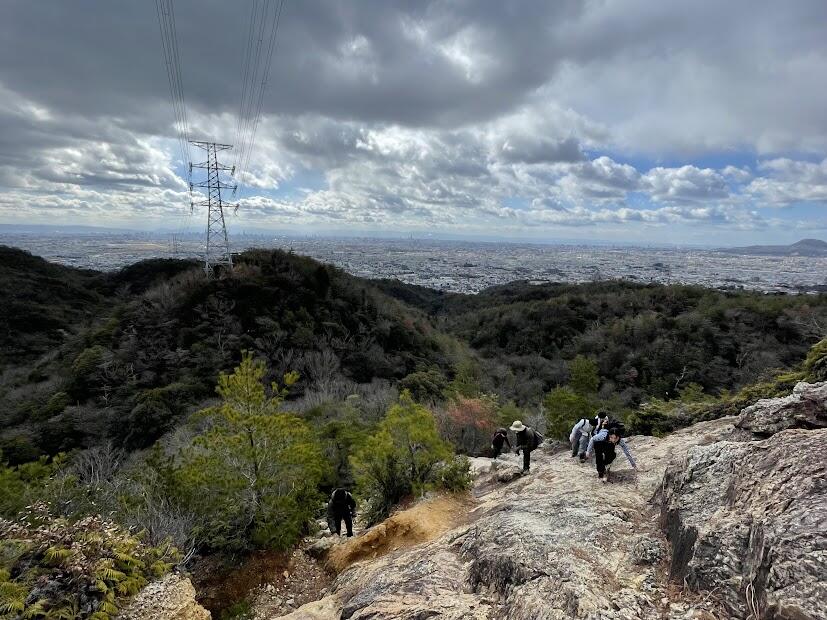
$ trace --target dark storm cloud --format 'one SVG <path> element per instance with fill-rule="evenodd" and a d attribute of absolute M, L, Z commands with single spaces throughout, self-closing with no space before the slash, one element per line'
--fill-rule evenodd
<path fill-rule="evenodd" d="M 425 2 L 401 4 L 383 2 L 286 1 L 264 112 L 289 114 L 316 113 L 331 117 L 423 125 L 473 122 L 505 111 L 549 78 L 557 65 L 548 34 L 548 23 L 576 16 L 578 2 L 530 3 Z M 4 18 L 0 23 L 0 73 L 5 84 L 42 104 L 77 113 L 134 117 L 157 116 L 168 95 L 164 72 L 160 71 L 159 31 L 152 2 L 37 2 L 14 0 L 4 5 Z M 187 104 L 200 112 L 237 112 L 249 2 L 178 1 L 175 7 Z"/>

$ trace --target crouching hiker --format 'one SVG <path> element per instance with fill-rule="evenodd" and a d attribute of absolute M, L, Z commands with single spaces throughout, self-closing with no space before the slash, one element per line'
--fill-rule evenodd
<path fill-rule="evenodd" d="M 572 450 L 571 457 L 581 456 L 581 460 L 585 455 L 591 434 L 595 427 L 593 421 L 587 418 L 582 418 L 573 427 L 569 436 L 569 439 Z"/>
<path fill-rule="evenodd" d="M 493 435 L 491 447 L 492 451 L 492 458 L 496 459 L 503 451 L 503 445 L 507 443 L 509 451 L 512 447 L 507 435 L 507 429 L 503 428 L 498 428 Z"/>
<path fill-rule="evenodd" d="M 355 517 L 356 503 L 351 493 L 343 488 L 338 488 L 333 491 L 327 507 L 327 519 L 331 532 L 341 536 L 341 524 L 343 519 L 345 523 L 348 538 L 353 536 L 353 518 Z"/>
<path fill-rule="evenodd" d="M 523 452 L 523 473 L 528 473 L 530 468 L 530 453 L 540 445 L 544 439 L 542 435 L 530 427 L 523 425 L 521 421 L 517 420 L 511 425 L 510 430 L 516 433 L 516 440 L 515 444 L 516 448 L 515 453 L 519 454 L 521 449 Z"/>
<path fill-rule="evenodd" d="M 637 470 L 637 466 L 625 441 L 622 437 L 622 429 L 615 427 L 599 430 L 591 439 L 585 456 L 590 457 L 593 452 L 595 454 L 596 466 L 598 474 L 598 478 L 603 482 L 607 482 L 611 464 L 616 458 L 615 446 L 619 445 L 633 469 Z"/>

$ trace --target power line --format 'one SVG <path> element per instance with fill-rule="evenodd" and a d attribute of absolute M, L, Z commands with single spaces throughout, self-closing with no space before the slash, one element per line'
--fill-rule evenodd
<path fill-rule="evenodd" d="M 238 161 L 239 165 L 243 161 L 250 133 L 251 118 L 259 65 L 264 38 L 264 34 L 267 22 L 267 13 L 269 12 L 270 0 L 264 0 L 261 5 L 261 16 L 258 15 L 257 4 L 254 3 L 255 21 L 258 26 L 258 34 L 252 33 L 255 41 L 254 51 L 252 55 L 252 65 L 248 74 L 250 85 L 246 92 L 247 97 L 242 99 L 242 133 Z"/>
<path fill-rule="evenodd" d="M 266 64 L 262 77 L 261 88 L 260 88 L 256 114 L 252 129 L 252 134 L 248 144 L 248 148 L 244 162 L 242 164 L 242 169 L 247 169 L 249 162 L 258 126 L 261 116 L 263 105 L 263 100 L 269 77 L 270 68 L 272 63 L 273 52 L 275 48 L 282 10 L 285 0 L 280 0 L 278 10 L 274 16 L 274 23 L 268 49 Z"/>
<path fill-rule="evenodd" d="M 172 0 L 156 0 L 156 10 L 158 18 L 164 64 L 166 69 L 175 119 L 176 131 L 183 163 L 186 168 L 190 162 L 188 141 L 189 132 L 181 71 L 180 61 Z"/>
<path fill-rule="evenodd" d="M 242 102 L 241 106 L 242 126 L 236 170 L 237 176 L 248 169 L 257 131 L 262 113 L 264 94 L 266 90 L 282 12 L 285 0 L 280 0 L 277 7 L 272 10 L 272 17 L 267 16 L 270 12 L 270 0 L 264 0 L 261 12 L 260 24 L 255 44 L 255 53 L 250 55 L 254 58 L 251 70 L 243 72 L 249 79 L 251 84 L 249 88 L 242 87 Z M 268 21 L 270 25 L 266 52 L 262 53 Z M 253 15 L 257 15 L 257 8 L 254 4 Z M 260 73 L 259 68 L 263 57 L 264 61 Z M 252 49 L 252 39 L 249 44 Z"/>
<path fill-rule="evenodd" d="M 244 57 L 242 77 L 241 100 L 238 115 L 236 121 L 235 144 L 240 145 L 241 132 L 244 107 L 249 80 L 249 69 L 254 33 L 255 17 L 257 13 L 258 0 L 253 0 L 251 8 L 246 47 Z M 234 163 L 237 163 L 237 154 L 234 159 Z"/>

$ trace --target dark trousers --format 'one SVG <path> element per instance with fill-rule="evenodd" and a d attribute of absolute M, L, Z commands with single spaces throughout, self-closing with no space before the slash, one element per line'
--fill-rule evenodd
<path fill-rule="evenodd" d="M 522 450 L 523 456 L 523 471 L 529 471 L 530 465 L 530 455 L 531 451 L 527 449 L 523 448 Z"/>
<path fill-rule="evenodd" d="M 615 460 L 616 454 L 614 444 L 607 441 L 605 442 L 595 442 L 594 447 L 596 464 L 598 475 L 601 479 L 604 475 L 607 467 Z"/>
<path fill-rule="evenodd" d="M 498 443 L 494 443 L 493 445 L 492 443 L 492 458 L 496 459 L 502 452 L 504 444 L 502 443 L 496 444 Z"/>
<path fill-rule="evenodd" d="M 333 521 L 335 528 L 335 532 L 337 535 L 341 535 L 341 525 L 343 519 L 346 526 L 347 537 L 353 537 L 352 515 L 348 512 L 344 512 L 342 513 L 335 513 L 333 516 Z"/>

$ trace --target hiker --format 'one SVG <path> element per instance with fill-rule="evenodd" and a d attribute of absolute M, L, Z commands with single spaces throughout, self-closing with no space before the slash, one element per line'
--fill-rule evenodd
<path fill-rule="evenodd" d="M 617 421 L 611 418 L 607 409 L 601 408 L 596 414 L 593 423 L 594 428 L 592 433 L 595 433 L 603 429 L 608 427 L 612 421 Z"/>
<path fill-rule="evenodd" d="M 503 428 L 497 428 L 492 438 L 492 442 L 491 447 L 493 455 L 492 458 L 496 459 L 503 451 L 503 444 L 507 444 L 509 451 L 512 447 L 507 435 L 507 429 Z"/>
<path fill-rule="evenodd" d="M 337 488 L 333 492 L 328 503 L 327 512 L 328 525 L 329 525 L 331 532 L 341 536 L 341 523 L 344 519 L 348 538 L 353 536 L 353 518 L 355 517 L 356 503 L 351 493 L 347 490 L 343 488 Z"/>
<path fill-rule="evenodd" d="M 605 428 L 594 434 L 589 443 L 586 453 L 587 459 L 594 451 L 598 477 L 603 483 L 607 482 L 611 464 L 616 457 L 615 446 L 619 445 L 633 469 L 638 469 L 635 461 L 624 439 L 622 438 L 623 432 L 622 428 L 618 426 L 614 426 L 610 428 Z"/>
<path fill-rule="evenodd" d="M 569 438 L 572 451 L 571 457 L 581 456 L 581 460 L 584 460 L 585 453 L 593 430 L 595 429 L 595 421 L 588 418 L 582 418 L 575 424 L 570 433 Z"/>
<path fill-rule="evenodd" d="M 610 418 L 607 409 L 600 409 L 593 419 L 583 418 L 572 428 L 569 439 L 572 449 L 572 458 L 579 455 L 581 463 L 586 460 L 586 450 L 590 439 L 593 434 L 605 427 L 609 422 Z"/>
<path fill-rule="evenodd" d="M 523 453 L 523 473 L 528 473 L 530 468 L 530 453 L 543 442 L 543 436 L 532 428 L 525 426 L 520 420 L 515 420 L 509 429 L 517 434 L 515 444 L 516 447 L 515 454 L 519 454 L 522 448 Z"/>

